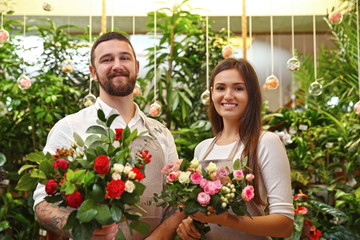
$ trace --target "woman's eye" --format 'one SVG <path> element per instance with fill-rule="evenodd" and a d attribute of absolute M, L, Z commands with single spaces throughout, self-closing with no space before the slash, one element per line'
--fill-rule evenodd
<path fill-rule="evenodd" d="M 218 87 L 215 89 L 220 91 L 225 89 L 222 87 Z"/>
<path fill-rule="evenodd" d="M 234 89 L 237 91 L 241 91 L 245 89 L 241 87 L 240 87 Z"/>

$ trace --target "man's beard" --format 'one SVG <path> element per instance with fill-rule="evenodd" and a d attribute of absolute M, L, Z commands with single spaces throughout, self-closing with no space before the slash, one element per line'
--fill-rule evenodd
<path fill-rule="evenodd" d="M 114 86 L 113 82 L 113 78 L 119 73 L 110 72 L 112 73 L 107 74 L 106 79 L 107 77 L 106 81 L 101 81 L 98 75 L 97 76 L 98 81 L 100 85 L 105 91 L 107 93 L 112 96 L 127 96 L 132 93 L 135 87 L 136 79 L 136 77 L 131 77 L 129 76 L 129 72 L 125 71 L 121 71 L 120 74 L 122 74 L 122 77 L 127 77 L 128 79 L 124 86 L 118 87 L 120 86 Z"/>

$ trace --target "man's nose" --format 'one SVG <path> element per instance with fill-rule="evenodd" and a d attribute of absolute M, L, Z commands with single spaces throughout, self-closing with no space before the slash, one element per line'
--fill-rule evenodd
<path fill-rule="evenodd" d="M 123 65 L 119 59 L 115 59 L 114 62 L 114 63 L 112 67 L 113 70 L 119 70 L 123 69 Z"/>

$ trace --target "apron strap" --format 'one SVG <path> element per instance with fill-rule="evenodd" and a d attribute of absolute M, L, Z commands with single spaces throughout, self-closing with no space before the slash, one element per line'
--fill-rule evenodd
<path fill-rule="evenodd" d="M 201 160 L 201 161 L 205 160 L 205 159 L 209 154 L 212 150 L 218 138 L 220 137 L 221 133 L 220 131 L 215 137 L 208 148 L 203 157 Z M 227 159 L 233 159 L 235 155 L 237 150 L 240 145 L 241 142 L 239 138 L 234 146 L 228 156 Z"/>

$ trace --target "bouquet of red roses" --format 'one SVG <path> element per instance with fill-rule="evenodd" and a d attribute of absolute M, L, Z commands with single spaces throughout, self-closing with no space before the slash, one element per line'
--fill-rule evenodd
<path fill-rule="evenodd" d="M 133 229 L 144 234 L 148 232 L 149 228 L 148 224 L 139 220 L 142 214 L 135 209 L 144 210 L 138 205 L 140 198 L 146 188 L 141 182 L 144 177 L 145 167 L 151 160 L 151 155 L 145 148 L 132 156 L 130 144 L 145 132 L 138 134 L 137 130 L 131 132 L 129 128 L 121 129 L 109 129 L 117 114 L 111 115 L 108 119 L 100 108 L 98 115 L 97 125 L 91 126 L 86 131 L 90 134 L 84 142 L 78 134 L 74 133 L 74 141 L 69 149 L 57 149 L 56 154 L 52 155 L 48 153 L 36 152 L 28 154 L 26 158 L 34 164 L 23 165 L 18 173 L 23 175 L 16 186 L 17 190 L 31 190 L 39 183 L 44 184 L 47 195 L 46 201 L 52 203 L 58 202 L 60 206 L 74 208 L 67 220 L 64 230 L 72 229 L 72 236 L 74 240 L 81 239 L 91 239 L 92 232 L 96 228 L 116 222 L 126 221 L 131 231 Z M 118 236 L 123 237 L 123 233 L 119 227 Z"/>
<path fill-rule="evenodd" d="M 254 190 L 253 186 L 248 184 L 254 179 L 254 175 L 250 173 L 245 176 L 243 170 L 246 166 L 247 162 L 246 156 L 242 165 L 240 159 L 234 161 L 232 173 L 227 167 L 219 167 L 211 161 L 206 168 L 202 167 L 195 157 L 191 162 L 182 159 L 175 162 L 171 162 L 164 166 L 161 170 L 166 176 L 166 189 L 160 195 L 154 194 L 154 201 L 157 202 L 157 206 L 165 207 L 170 206 L 175 207 L 179 206 L 187 215 L 192 215 L 199 211 L 204 213 L 208 213 L 208 207 L 211 206 L 215 209 L 216 214 L 220 214 L 231 209 L 236 215 L 247 215 L 251 217 L 247 210 L 246 204 L 254 198 Z M 202 235 L 201 239 L 206 239 L 205 233 L 211 230 L 207 225 L 194 220 L 194 222 Z"/>

